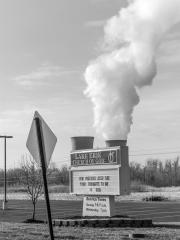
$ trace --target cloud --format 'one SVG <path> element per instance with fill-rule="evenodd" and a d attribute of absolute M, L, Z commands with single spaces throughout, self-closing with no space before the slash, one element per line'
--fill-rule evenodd
<path fill-rule="evenodd" d="M 18 76 L 12 79 L 17 83 L 17 84 L 27 88 L 31 88 L 35 86 L 44 86 L 51 85 L 52 80 L 66 75 L 72 74 L 79 73 L 79 70 L 70 70 L 59 66 L 55 66 L 44 64 L 37 68 L 36 70 L 29 73 Z"/>
<path fill-rule="evenodd" d="M 167 34 L 166 39 L 169 40 L 173 41 L 176 40 L 174 41 L 180 40 L 180 23 L 178 23 L 174 25 Z"/>
<path fill-rule="evenodd" d="M 45 106 L 41 106 L 30 104 L 26 104 L 22 107 L 14 108 L 10 108 L 0 112 L 1 117 L 0 120 L 0 124 L 1 134 L 4 134 L 9 133 L 14 135 L 17 136 L 21 135 L 26 136 L 28 133 L 30 126 L 32 120 L 34 115 L 35 110 L 38 110 L 38 112 L 43 113 L 44 116 L 52 114 L 52 110 Z"/>
<path fill-rule="evenodd" d="M 9 133 L 17 135 L 22 133 L 24 125 L 24 119 L 28 116 L 26 115 L 30 115 L 30 110 L 26 109 L 8 109 L 6 110 L 1 112 L 0 127 L 2 130 L 4 134 Z"/>
<path fill-rule="evenodd" d="M 158 62 L 169 68 L 173 66 L 173 67 L 177 67 L 177 69 L 179 69 L 180 55 L 180 23 L 178 23 L 166 33 L 165 39 L 163 43 L 161 45 L 158 51 L 157 56 Z"/>

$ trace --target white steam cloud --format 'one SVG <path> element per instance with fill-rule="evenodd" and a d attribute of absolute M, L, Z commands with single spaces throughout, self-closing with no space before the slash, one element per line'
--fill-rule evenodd
<path fill-rule="evenodd" d="M 153 79 L 156 74 L 156 51 L 164 36 L 171 27 L 180 21 L 180 0 L 130 0 L 127 8 L 121 9 L 118 14 L 107 21 L 104 30 L 105 34 L 104 39 L 105 53 L 100 56 L 95 60 L 90 63 L 85 72 L 85 79 L 87 83 L 86 95 L 91 98 L 94 106 L 94 125 L 99 132 L 107 139 L 126 139 L 132 123 L 132 115 L 134 107 L 139 103 L 138 89 L 151 84 Z"/>

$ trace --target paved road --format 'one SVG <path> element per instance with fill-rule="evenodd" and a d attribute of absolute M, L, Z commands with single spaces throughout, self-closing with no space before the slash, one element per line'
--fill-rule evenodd
<path fill-rule="evenodd" d="M 150 218 L 154 220 L 152 221 L 159 222 L 180 222 L 180 203 L 172 202 L 116 202 L 116 215 L 126 215 L 139 218 Z M 3 212 L 0 208 L 0 221 L 15 222 L 22 222 L 27 219 L 31 218 L 32 212 L 32 205 L 30 201 L 24 200 L 9 200 L 8 205 L 8 209 Z M 72 216 L 81 216 L 82 210 L 82 201 L 51 201 L 52 217 L 54 218 L 58 218 Z M 44 201 L 39 201 L 37 205 L 36 215 L 37 219 L 42 219 L 42 220 L 46 219 L 46 210 Z"/>

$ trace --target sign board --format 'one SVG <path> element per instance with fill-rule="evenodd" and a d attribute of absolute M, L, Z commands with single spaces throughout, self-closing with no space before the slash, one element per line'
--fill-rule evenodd
<path fill-rule="evenodd" d="M 111 196 L 85 196 L 83 199 L 83 216 L 105 216 L 110 216 L 114 214 L 114 198 Z"/>
<path fill-rule="evenodd" d="M 87 195 L 119 195 L 120 193 L 120 173 L 120 166 L 116 165 L 115 165 L 108 168 L 92 169 L 94 168 L 88 169 L 84 169 L 78 170 L 71 169 L 71 180 L 72 178 L 71 185 L 71 192 L 76 194 Z"/>
<path fill-rule="evenodd" d="M 113 149 L 96 150 L 90 151 L 88 150 L 78 151 L 71 153 L 71 166 L 82 166 L 99 165 L 116 164 L 120 164 L 120 147 Z"/>
<path fill-rule="evenodd" d="M 36 111 L 34 115 L 34 117 L 30 130 L 26 144 L 27 147 L 29 151 L 35 160 L 39 165 L 41 165 L 40 160 L 40 155 L 38 145 L 38 140 L 36 126 L 34 118 L 39 118 L 41 122 L 42 131 L 44 147 L 46 163 L 46 167 L 47 167 L 49 163 L 53 152 L 56 144 L 57 140 L 56 136 L 54 134 L 47 124 L 43 119 L 40 114 Z"/>

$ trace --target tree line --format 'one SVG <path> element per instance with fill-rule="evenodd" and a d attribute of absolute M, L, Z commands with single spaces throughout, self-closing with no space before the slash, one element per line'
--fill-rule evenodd
<path fill-rule="evenodd" d="M 47 176 L 48 184 L 51 185 L 68 185 L 69 183 L 69 170 L 67 165 L 63 165 L 61 168 L 53 167 L 49 168 L 47 172 Z M 7 178 L 7 185 L 10 186 L 21 186 L 26 180 L 26 172 L 24 166 L 25 165 L 21 166 L 22 167 L 12 169 L 8 169 L 6 174 Z M 4 170 L 2 169 L 0 169 L 0 186 L 1 188 L 4 184 Z M 35 170 L 35 174 L 38 174 L 38 170 L 36 168 Z"/>
<path fill-rule="evenodd" d="M 176 186 L 180 186 L 180 166 L 179 157 L 171 160 L 167 160 L 163 161 L 158 159 L 148 159 L 144 166 L 136 162 L 130 162 L 130 169 L 131 181 L 136 181 L 142 184 L 158 187 Z M 69 169 L 67 165 L 63 165 L 60 169 L 54 166 L 48 169 L 47 177 L 49 185 L 69 185 Z M 7 170 L 7 182 L 8 186 L 13 186 L 22 185 L 25 178 L 25 172 L 23 167 L 22 167 Z M 2 187 L 4 183 L 4 173 L 3 169 L 0 169 L 0 187 Z"/>
<path fill-rule="evenodd" d="M 143 184 L 152 186 L 156 187 L 160 187 L 179 186 L 180 184 L 180 170 L 179 157 L 174 158 L 176 159 L 162 161 L 158 159 L 151 159 L 147 160 L 146 164 L 143 166 L 138 163 L 131 162 L 130 164 L 131 174 L 131 180 L 133 181 L 137 181 Z"/>

